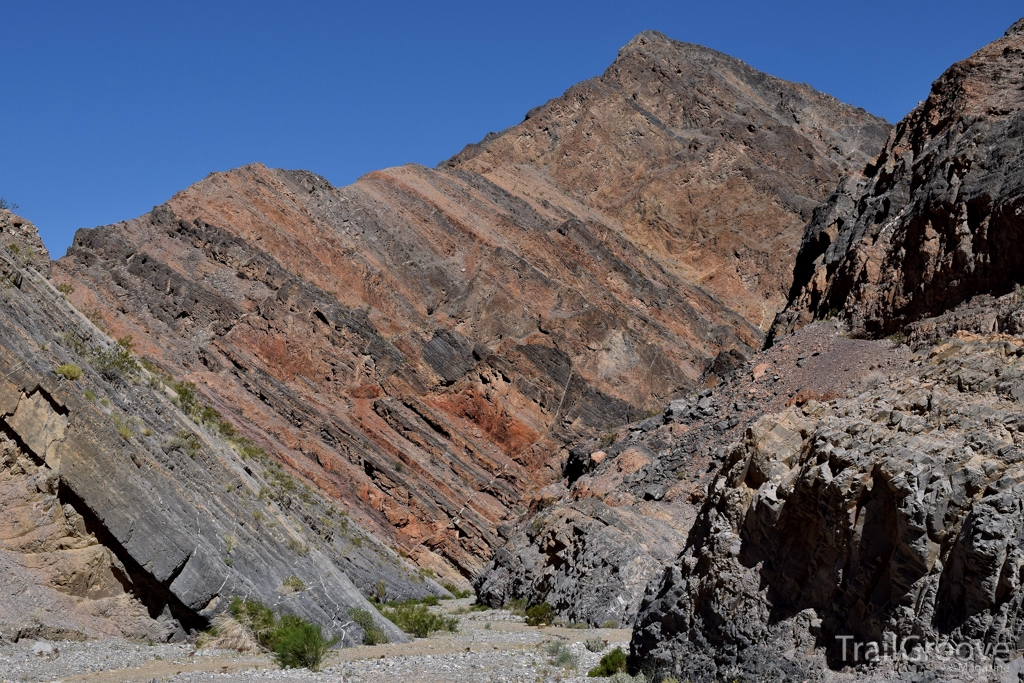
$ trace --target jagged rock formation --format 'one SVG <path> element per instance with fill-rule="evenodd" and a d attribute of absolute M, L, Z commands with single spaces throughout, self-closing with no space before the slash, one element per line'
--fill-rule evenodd
<path fill-rule="evenodd" d="M 1024 347 L 1021 298 L 1013 286 L 1022 276 L 1016 240 L 1020 199 L 1018 128 L 1021 120 L 1022 20 L 997 41 L 952 68 L 936 82 L 929 99 L 899 124 L 865 180 L 849 180 L 814 214 L 797 263 L 793 297 L 773 329 L 776 346 L 794 344 L 813 327 L 782 336 L 814 319 L 837 315 L 854 335 L 879 335 L 898 330 L 914 347 L 909 366 L 887 366 L 856 395 L 811 402 L 762 418 L 749 427 L 707 489 L 707 498 L 680 557 L 648 589 L 633 633 L 632 667 L 698 680 L 837 680 L 852 675 L 890 681 L 895 673 L 919 680 L 1016 680 L 1022 669 L 1022 514 L 1024 510 L 1024 438 L 1020 431 Z M 865 644 L 871 642 L 885 659 L 872 662 Z"/>
<path fill-rule="evenodd" d="M 779 81 L 712 51 L 646 32 L 627 45 L 607 73 L 534 110 L 523 123 L 470 148 L 435 170 L 409 166 L 371 173 L 349 188 L 335 188 L 316 175 L 250 166 L 209 177 L 137 220 L 83 232 L 54 270 L 57 281 L 75 285 L 71 299 L 118 336 L 132 334 L 141 352 L 171 374 L 195 381 L 210 403 L 290 469 L 348 507 L 354 518 L 386 537 L 420 564 L 464 585 L 485 566 L 506 522 L 525 514 L 538 491 L 560 479 L 566 444 L 627 422 L 692 388 L 712 359 L 749 357 L 789 286 L 785 259 L 794 251 L 804 219 L 843 174 L 861 168 L 885 136 L 888 124 L 808 88 Z"/>
<path fill-rule="evenodd" d="M 3 578 L 3 589 L 25 594 L 0 608 L 0 631 L 5 635 L 133 635 L 168 639 L 205 626 L 209 617 L 224 610 L 232 596 L 250 597 L 317 622 L 353 643 L 362 636 L 347 614 L 350 607 L 369 608 L 364 595 L 382 580 L 393 595 L 445 594 L 444 589 L 428 580 L 316 494 L 301 485 L 252 447 L 234 449 L 225 436 L 232 432 L 224 422 L 201 427 L 175 406 L 185 389 L 166 383 L 160 374 L 137 366 L 125 347 L 115 345 L 32 268 L 0 252 L 0 488 L 5 516 L 0 525 L 0 561 L 12 571 Z M 381 618 L 381 626 L 394 641 L 406 638 L 401 631 Z M 25 600 L 39 601 L 34 610 L 20 611 Z M 306 586 L 296 592 L 291 576 Z"/>
<path fill-rule="evenodd" d="M 1021 137 L 1024 125 L 1024 25 L 1017 23 L 1001 38 L 946 71 L 934 84 L 928 98 L 895 127 L 880 155 L 867 169 L 864 177 L 848 178 L 816 212 L 805 234 L 797 260 L 791 301 L 774 326 L 773 336 L 783 335 L 817 317 L 840 315 L 856 334 L 881 335 L 893 333 L 912 321 L 941 313 L 979 293 L 1004 294 L 1023 278 L 1024 256 L 1019 246 L 1024 230 L 1020 215 L 1024 206 L 1024 173 Z"/>
<path fill-rule="evenodd" d="M 4 512 L 0 525 L 0 594 L 5 598 L 0 604 L 0 638 L 9 642 L 25 638 L 56 639 L 111 636 L 166 641 L 177 633 L 179 627 L 169 615 L 153 620 L 144 605 L 124 588 L 118 577 L 128 574 L 115 555 L 88 531 L 83 517 L 69 504 L 62 504 L 58 496 L 58 479 L 46 465 L 38 465 L 10 438 L 0 434 L 0 507 Z"/>
<path fill-rule="evenodd" d="M 1020 575 L 1020 518 L 1024 497 L 1024 438 L 1016 427 L 1024 414 L 1013 394 L 1024 378 L 1024 340 L 1003 335 L 981 336 L 959 331 L 954 338 L 918 349 L 906 371 L 877 378 L 875 386 L 856 396 L 823 403 L 813 401 L 761 419 L 750 427 L 708 489 L 709 496 L 681 556 L 648 591 L 634 632 L 633 651 L 637 665 L 703 681 L 737 677 L 761 680 L 820 679 L 831 669 L 865 663 L 842 658 L 842 635 L 861 643 L 918 637 L 921 643 L 947 641 L 972 645 L 977 653 L 1003 642 L 1007 655 L 1017 650 L 1022 635 Z M 979 669 L 963 674 L 976 681 Z M 941 667 L 934 658 L 925 668 Z"/>
<path fill-rule="evenodd" d="M 634 625 L 648 582 L 656 580 L 681 551 L 710 485 L 736 442 L 758 420 L 793 405 L 859 394 L 867 383 L 879 383 L 881 376 L 900 372 L 906 364 L 907 349 L 882 342 L 841 338 L 833 325 L 818 324 L 719 376 L 709 375 L 706 388 L 671 402 L 663 413 L 572 448 L 564 469 L 565 486 L 548 486 L 543 493 L 550 506 L 504 533 L 510 538 L 475 581 L 479 599 L 495 606 L 516 597 L 551 604 L 564 620 L 599 625 L 611 619 L 623 625 Z"/>
<path fill-rule="evenodd" d="M 50 276 L 50 255 L 42 242 L 35 225 L 7 209 L 0 209 L 0 247 L 16 262 L 23 265 L 30 265 L 37 271 L 46 276 Z"/>

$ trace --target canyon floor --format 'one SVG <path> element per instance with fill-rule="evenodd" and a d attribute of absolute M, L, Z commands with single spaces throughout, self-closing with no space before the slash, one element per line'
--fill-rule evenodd
<path fill-rule="evenodd" d="M 281 670 L 268 656 L 213 649 L 198 649 L 192 644 L 150 644 L 120 639 L 50 642 L 25 639 L 13 644 L 0 641 L 0 679 L 1 683 L 57 681 L 64 683 L 186 683 L 238 683 L 268 680 L 338 683 L 413 681 L 425 683 L 476 682 L 509 682 L 544 680 L 586 681 L 586 671 L 597 664 L 603 653 L 590 653 L 582 643 L 588 638 L 599 637 L 608 643 L 604 653 L 618 645 L 625 649 L 631 635 L 628 629 L 578 629 L 527 626 L 522 618 L 502 609 L 460 614 L 459 632 L 441 634 L 407 643 L 347 648 L 330 652 L 322 671 L 314 673 L 305 669 Z M 546 652 L 547 644 L 562 640 L 578 658 L 577 669 L 557 667 Z M 449 613 L 465 610 L 474 600 L 470 598 L 445 602 L 439 609 Z"/>

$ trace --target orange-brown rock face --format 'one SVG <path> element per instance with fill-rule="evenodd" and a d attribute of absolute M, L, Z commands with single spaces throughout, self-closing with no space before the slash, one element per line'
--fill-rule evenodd
<path fill-rule="evenodd" d="M 115 336 L 132 335 L 139 351 L 176 376 L 195 381 L 208 400 L 251 437 L 418 561 L 450 578 L 470 577 L 480 568 L 499 539 L 498 524 L 525 511 L 536 491 L 560 477 L 565 443 L 631 420 L 689 388 L 720 352 L 750 355 L 788 288 L 789 257 L 799 241 L 804 213 L 882 142 L 887 124 L 802 86 L 788 85 L 711 51 L 644 33 L 627 46 L 605 76 L 575 87 L 530 115 L 524 123 L 467 150 L 436 170 L 410 165 L 371 173 L 352 186 L 336 189 L 318 176 L 254 165 L 207 177 L 140 219 L 80 233 L 55 270 L 56 281 L 75 283 L 75 305 L 100 317 Z"/>
<path fill-rule="evenodd" d="M 765 332 L 786 301 L 796 252 L 812 210 L 846 174 L 859 172 L 883 144 L 889 124 L 810 88 L 770 77 L 735 59 L 699 46 L 673 41 L 656 32 L 644 32 L 627 44 L 604 75 L 572 87 L 566 94 L 531 112 L 523 123 L 466 150 L 449 162 L 452 167 L 477 171 L 510 192 L 581 215 L 585 208 L 613 221 L 627 238 L 682 280 L 699 286 Z"/>

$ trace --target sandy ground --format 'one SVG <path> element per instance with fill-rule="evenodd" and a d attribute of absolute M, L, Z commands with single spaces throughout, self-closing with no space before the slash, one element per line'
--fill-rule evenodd
<path fill-rule="evenodd" d="M 626 650 L 631 631 L 620 629 L 577 629 L 527 626 L 522 619 L 502 610 L 460 614 L 459 632 L 440 634 L 406 643 L 356 647 L 330 652 L 322 672 L 314 673 L 307 670 L 282 670 L 266 656 L 219 650 L 198 649 L 190 645 L 149 645 L 121 640 L 45 643 L 30 641 L 0 645 L 0 682 L 9 683 L 17 681 L 77 683 L 239 683 L 273 680 L 336 683 L 381 683 L 400 680 L 421 683 L 466 683 L 485 682 L 585 681 L 587 670 L 597 664 L 602 653 L 591 653 L 583 646 L 584 639 L 598 637 L 609 643 L 604 653 L 619 644 Z M 550 642 L 563 640 L 578 660 L 576 668 L 556 666 L 547 651 Z M 449 612 L 468 607 L 472 599 L 445 602 L 440 609 Z"/>

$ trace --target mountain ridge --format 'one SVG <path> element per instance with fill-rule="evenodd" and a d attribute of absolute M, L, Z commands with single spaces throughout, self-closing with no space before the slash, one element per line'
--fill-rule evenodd
<path fill-rule="evenodd" d="M 502 541 L 503 527 L 540 503 L 543 488 L 559 481 L 568 443 L 635 419 L 698 383 L 711 366 L 726 368 L 755 351 L 788 286 L 788 276 L 776 262 L 766 277 L 747 271 L 795 249 L 803 213 L 867 158 L 861 150 L 883 139 L 888 124 L 802 86 L 790 86 L 709 51 L 695 52 L 647 32 L 628 45 L 604 76 L 575 86 L 519 124 L 481 144 L 479 155 L 459 154 L 433 169 L 408 165 L 372 172 L 341 189 L 310 172 L 273 170 L 257 164 L 207 176 L 140 219 L 77 233 L 73 247 L 54 265 L 56 280 L 75 287 L 71 299 L 118 336 L 131 335 L 139 351 L 168 373 L 194 382 L 207 401 L 296 474 L 327 492 L 360 522 L 445 579 L 466 587 Z M 683 181 L 690 184 L 683 202 L 659 206 L 656 195 Z M 637 107 L 600 79 L 608 77 L 636 92 Z M 672 255 L 685 241 L 693 259 L 683 268 Z"/>

